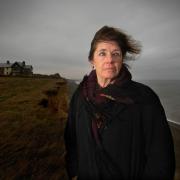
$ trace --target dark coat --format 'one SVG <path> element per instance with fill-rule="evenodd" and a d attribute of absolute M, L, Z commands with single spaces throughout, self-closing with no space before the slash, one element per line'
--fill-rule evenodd
<path fill-rule="evenodd" d="M 103 159 L 104 163 L 100 164 L 101 168 L 97 162 L 100 155 L 97 155 L 97 147 L 91 132 L 91 117 L 87 110 L 82 96 L 78 87 L 72 98 L 67 125 L 65 131 L 65 143 L 67 152 L 66 156 L 67 170 L 70 177 L 76 176 L 80 179 L 88 180 L 89 179 L 95 180 L 102 179 L 126 179 L 131 180 L 138 179 L 136 180 L 142 179 L 146 180 L 151 179 L 166 180 L 172 180 L 174 175 L 175 167 L 175 162 L 173 142 L 171 133 L 168 124 L 164 110 L 157 95 L 149 87 L 139 83 L 133 81 L 126 87 L 124 87 L 121 91 L 129 95 L 135 102 L 135 103 L 127 105 L 120 103 L 112 102 L 112 104 L 106 109 L 113 114 L 113 119 L 109 125 L 101 133 L 101 141 L 106 154 L 101 160 Z M 109 175 L 111 170 L 107 169 L 110 167 L 103 165 L 108 163 L 114 164 L 116 168 L 113 170 L 116 171 L 113 175 Z M 102 175 L 100 179 L 99 172 L 100 168 Z"/>

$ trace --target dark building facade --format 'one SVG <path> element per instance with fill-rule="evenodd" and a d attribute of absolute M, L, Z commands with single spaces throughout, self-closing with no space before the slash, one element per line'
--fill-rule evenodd
<path fill-rule="evenodd" d="M 10 75 L 14 76 L 25 75 L 29 76 L 33 74 L 33 69 L 32 65 L 26 65 L 25 61 L 19 62 L 10 63 L 8 60 L 6 63 L 0 63 L 0 75 Z"/>

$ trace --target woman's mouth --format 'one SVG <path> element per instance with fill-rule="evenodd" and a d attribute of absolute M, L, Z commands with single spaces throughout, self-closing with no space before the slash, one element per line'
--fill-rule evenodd
<path fill-rule="evenodd" d="M 110 71 L 114 71 L 115 68 L 111 67 L 113 68 L 105 68 L 104 70 Z"/>

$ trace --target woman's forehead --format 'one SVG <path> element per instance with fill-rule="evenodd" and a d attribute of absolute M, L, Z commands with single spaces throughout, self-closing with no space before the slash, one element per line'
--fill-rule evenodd
<path fill-rule="evenodd" d="M 105 50 L 110 49 L 117 50 L 121 50 L 121 48 L 119 46 L 117 42 L 113 41 L 102 41 L 98 42 L 96 46 L 96 50 Z"/>

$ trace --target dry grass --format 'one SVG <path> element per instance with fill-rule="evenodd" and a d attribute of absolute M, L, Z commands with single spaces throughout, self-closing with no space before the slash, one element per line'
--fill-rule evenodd
<path fill-rule="evenodd" d="M 0 80 L 0 153 L 0 179 L 67 179 L 64 167 L 64 148 L 63 135 L 64 127 L 67 116 L 67 86 L 62 79 L 23 78 L 7 77 L 9 78 L 1 77 Z M 48 107 L 39 106 L 39 103 L 43 98 L 48 100 Z M 53 89 L 57 91 L 56 95 L 52 96 L 48 96 L 45 92 Z"/>

